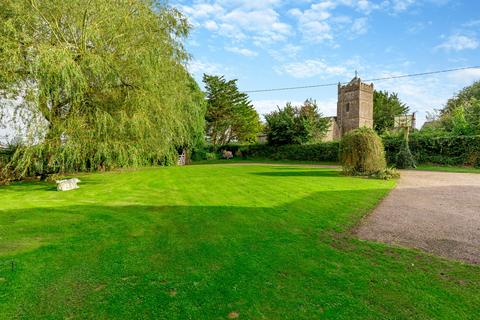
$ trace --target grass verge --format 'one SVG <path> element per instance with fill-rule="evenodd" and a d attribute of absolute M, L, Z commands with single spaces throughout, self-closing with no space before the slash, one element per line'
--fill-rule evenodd
<path fill-rule="evenodd" d="M 455 166 L 449 166 L 429 165 L 420 165 L 415 169 L 425 171 L 439 171 L 443 172 L 462 173 L 480 173 L 480 168 L 469 167 Z"/>

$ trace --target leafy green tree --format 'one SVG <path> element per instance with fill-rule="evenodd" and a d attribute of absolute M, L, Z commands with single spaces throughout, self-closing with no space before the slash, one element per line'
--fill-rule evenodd
<path fill-rule="evenodd" d="M 472 129 L 472 133 L 478 135 L 480 135 L 480 98 L 471 98 L 469 101 L 464 104 L 464 107 L 466 111 L 466 120 L 469 124 Z"/>
<path fill-rule="evenodd" d="M 302 106 L 299 107 L 298 111 L 300 127 L 299 130 L 300 132 L 304 131 L 305 141 L 310 143 L 317 142 L 321 141 L 325 135 L 328 130 L 330 123 L 330 119 L 323 116 L 318 107 L 317 102 L 311 99 L 307 99 Z"/>
<path fill-rule="evenodd" d="M 480 134 L 480 80 L 463 89 L 452 98 L 448 100 L 444 108 L 439 112 L 439 116 L 437 121 L 437 125 L 440 129 L 455 135 L 473 135 Z"/>
<path fill-rule="evenodd" d="M 302 106 L 294 107 L 291 103 L 287 103 L 283 109 L 278 108 L 278 110 L 270 113 L 265 116 L 266 122 L 266 131 L 269 144 L 275 145 L 294 144 L 311 143 L 320 141 L 325 135 L 328 129 L 330 123 L 330 119 L 324 117 L 319 111 L 316 102 L 311 99 L 307 99 Z"/>
<path fill-rule="evenodd" d="M 4 97 L 16 98 L 23 101 L 17 113 L 28 131 L 24 146 L 18 149 L 12 164 L 19 176 L 40 172 L 105 169 L 118 166 L 131 166 L 173 162 L 177 156 L 177 148 L 190 146 L 203 139 L 205 109 L 203 95 L 195 82 L 184 67 L 189 57 L 182 44 L 189 31 L 187 20 L 176 10 L 154 0 L 125 0 L 119 1 L 85 0 L 1 0 L 0 5 L 0 91 Z"/>
<path fill-rule="evenodd" d="M 207 107 L 206 119 L 207 133 L 213 145 L 223 145 L 232 142 L 255 142 L 257 135 L 262 129 L 259 116 L 248 97 L 248 95 L 239 91 L 235 80 L 227 80 L 222 76 L 218 76 L 204 75 L 203 80 L 206 89 Z"/>
<path fill-rule="evenodd" d="M 268 143 L 272 145 L 301 144 L 302 142 L 301 136 L 299 137 L 297 129 L 296 108 L 292 106 L 292 105 L 289 101 L 283 109 L 278 108 L 277 110 L 265 115 L 266 125 L 265 131 L 266 131 Z"/>
<path fill-rule="evenodd" d="M 480 81 L 476 81 L 471 85 L 464 88 L 453 97 L 448 100 L 444 108 L 440 111 L 441 115 L 447 115 L 452 112 L 457 108 L 466 105 L 464 104 L 470 102 L 473 100 L 480 100 Z"/>
<path fill-rule="evenodd" d="M 390 93 L 386 91 L 374 91 L 373 104 L 373 111 L 374 129 L 380 134 L 386 131 L 393 129 L 394 125 L 394 117 L 398 115 L 407 114 L 409 111 L 409 107 L 399 99 L 397 93 Z"/>

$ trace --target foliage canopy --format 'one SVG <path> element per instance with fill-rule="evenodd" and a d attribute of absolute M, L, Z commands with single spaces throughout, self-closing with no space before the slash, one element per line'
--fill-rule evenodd
<path fill-rule="evenodd" d="M 319 142 L 325 135 L 328 129 L 330 123 L 330 119 L 324 117 L 319 110 L 315 100 L 310 99 L 305 101 L 303 105 L 299 106 L 294 106 L 288 102 L 283 109 L 279 108 L 265 116 L 266 122 L 266 131 L 269 144 L 274 145 L 299 144 Z"/>
<path fill-rule="evenodd" d="M 227 144 L 233 141 L 242 143 L 245 142 L 255 142 L 258 134 L 261 130 L 261 126 L 259 116 L 248 97 L 248 95 L 239 91 L 235 80 L 227 80 L 222 76 L 214 76 L 205 74 L 203 78 L 206 87 L 207 109 L 206 117 L 207 133 L 213 145 L 222 145 Z"/>
<path fill-rule="evenodd" d="M 0 3 L 0 91 L 3 96 L 19 99 L 23 103 L 16 109 L 15 118 L 21 118 L 27 136 L 13 158 L 11 164 L 19 176 L 38 173 L 78 170 L 92 170 L 123 166 L 134 166 L 173 162 L 177 156 L 177 148 L 193 145 L 203 137 L 204 102 L 202 93 L 184 67 L 189 57 L 181 42 L 188 35 L 189 27 L 185 18 L 176 10 L 154 0 L 124 0 L 120 1 L 84 0 L 59 1 L 53 0 L 5 0 Z"/>
<path fill-rule="evenodd" d="M 455 135 L 480 135 L 480 80 L 466 87 L 456 94 L 455 96 L 448 100 L 444 108 L 439 111 L 435 117 L 435 115 L 431 116 L 431 120 L 429 124 L 425 129 L 428 131 L 442 131 L 448 134 Z"/>
<path fill-rule="evenodd" d="M 480 100 L 480 81 L 476 81 L 471 85 L 464 88 L 453 97 L 448 100 L 445 107 L 441 112 L 442 114 L 446 114 L 453 111 L 457 108 L 462 106 L 466 102 L 470 101 L 472 99 Z"/>

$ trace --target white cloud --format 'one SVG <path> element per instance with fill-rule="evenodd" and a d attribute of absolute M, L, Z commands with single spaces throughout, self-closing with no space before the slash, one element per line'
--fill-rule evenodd
<path fill-rule="evenodd" d="M 246 57 L 254 57 L 258 55 L 258 53 L 254 51 L 245 48 L 233 47 L 225 47 L 225 50 L 242 55 Z"/>
<path fill-rule="evenodd" d="M 399 13 L 405 11 L 415 4 L 416 3 L 420 2 L 419 1 L 413 0 L 393 0 L 392 4 L 392 8 L 394 12 Z"/>
<path fill-rule="evenodd" d="M 254 9 L 259 9 L 270 8 L 275 7 L 281 4 L 282 4 L 282 0 L 263 0 L 259 1 L 245 0 L 216 0 L 220 3 L 225 6 L 236 7 L 241 7 L 248 10 Z"/>
<path fill-rule="evenodd" d="M 474 38 L 469 36 L 458 34 L 456 34 L 449 37 L 441 44 L 436 47 L 436 49 L 442 49 L 448 51 L 460 51 L 468 49 L 475 49 L 479 46 L 479 42 Z"/>
<path fill-rule="evenodd" d="M 303 15 L 301 14 L 303 14 L 301 10 L 297 8 L 292 8 L 294 9 L 291 9 L 287 12 L 291 15 L 298 18 L 299 17 Z"/>
<path fill-rule="evenodd" d="M 253 41 L 255 45 L 260 46 L 288 40 L 295 33 L 291 25 L 286 22 L 287 15 L 297 19 L 297 30 L 303 35 L 304 40 L 316 43 L 331 42 L 340 34 L 347 31 L 353 32 L 358 35 L 367 33 L 367 16 L 374 11 L 382 10 L 397 14 L 405 12 L 426 2 L 437 5 L 443 5 L 449 0 L 380 0 L 376 1 L 368 0 L 304 0 L 292 3 L 306 3 L 310 5 L 307 9 L 294 8 L 290 9 L 285 17 L 281 16 L 278 9 L 286 6 L 289 2 L 282 0 L 197 0 L 191 5 L 179 5 L 180 9 L 189 17 L 192 24 L 196 27 L 205 29 L 238 42 L 243 41 Z M 350 8 L 353 13 L 350 17 L 344 14 L 338 15 L 336 10 L 340 6 Z M 470 25 L 475 26 L 477 21 L 472 21 Z"/>
<path fill-rule="evenodd" d="M 180 8 L 190 19 L 193 25 L 217 33 L 222 36 L 238 41 L 251 40 L 257 45 L 285 41 L 289 36 L 293 34 L 291 26 L 281 21 L 280 15 L 274 8 L 282 2 L 278 0 L 247 1 L 233 0 L 234 1 L 218 0 L 209 3 L 205 0 L 200 0 L 190 6 L 183 4 Z"/>
<path fill-rule="evenodd" d="M 368 19 L 366 16 L 374 10 L 380 9 L 384 7 L 385 3 L 375 4 L 366 0 L 348 0 L 328 1 L 328 0 L 312 4 L 309 8 L 303 11 L 297 8 L 289 10 L 289 14 L 297 19 L 298 23 L 298 28 L 306 41 L 317 43 L 328 42 L 332 42 L 336 36 L 350 26 L 350 32 L 359 35 L 367 33 L 368 29 Z M 355 18 L 345 15 L 335 15 L 334 10 L 340 6 L 346 6 L 362 14 L 361 17 Z"/>
<path fill-rule="evenodd" d="M 246 39 L 248 38 L 246 34 L 240 30 L 234 25 L 229 24 L 225 23 L 221 23 L 219 27 L 218 34 L 223 35 L 221 36 L 227 37 L 233 39 L 237 41 L 241 41 Z"/>
<path fill-rule="evenodd" d="M 257 44 L 282 41 L 286 40 L 291 33 L 291 27 L 287 24 L 280 21 L 278 12 L 270 8 L 268 9 L 246 11 L 242 9 L 236 9 L 226 14 L 220 18 L 225 24 L 233 27 L 246 33 L 252 34 L 252 37 Z"/>
<path fill-rule="evenodd" d="M 206 29 L 211 31 L 215 31 L 219 29 L 219 28 L 216 22 L 212 20 L 209 20 L 204 23 L 205 30 Z"/>
<path fill-rule="evenodd" d="M 196 60 L 191 60 L 193 61 L 190 61 L 187 67 L 190 73 L 197 75 L 207 74 L 214 75 L 220 75 L 224 73 L 224 69 L 218 64 L 213 63 L 209 62 Z"/>
<path fill-rule="evenodd" d="M 422 31 L 428 27 L 432 26 L 432 21 L 420 21 L 411 24 L 407 27 L 407 31 L 410 33 L 415 34 L 420 32 L 421 31 Z"/>
<path fill-rule="evenodd" d="M 380 0 L 376 1 L 368 0 L 304 0 L 292 3 L 310 4 L 305 10 L 300 7 L 290 9 L 284 16 L 280 15 L 280 10 L 290 3 L 283 0 L 258 0 L 254 1 L 240 0 L 196 0 L 192 5 L 180 5 L 180 9 L 188 16 L 195 27 L 205 29 L 231 39 L 236 43 L 249 41 L 260 47 L 280 42 L 286 41 L 295 34 L 294 27 L 287 22 L 287 17 L 293 17 L 296 21 L 296 28 L 305 41 L 316 43 L 328 43 L 333 47 L 339 47 L 334 41 L 342 33 L 347 33 L 347 39 L 351 34 L 360 35 L 366 34 L 368 30 L 367 16 L 374 11 L 382 10 L 396 14 L 404 12 L 422 3 L 429 2 L 438 5 L 443 4 L 449 0 Z M 339 13 L 338 7 L 348 7 L 351 12 L 348 16 L 342 9 L 342 14 Z"/>
<path fill-rule="evenodd" d="M 301 46 L 295 45 L 290 43 L 286 45 L 279 49 L 271 50 L 269 50 L 269 54 L 276 60 L 282 62 L 283 62 L 289 59 L 294 59 L 301 52 L 302 48 Z"/>
<path fill-rule="evenodd" d="M 368 30 L 368 27 L 367 18 L 363 17 L 364 18 L 359 18 L 354 21 L 352 25 L 351 30 L 352 32 L 358 35 L 366 34 Z"/>
<path fill-rule="evenodd" d="M 387 5 L 389 1 L 384 1 L 378 4 L 372 3 L 371 1 L 363 0 L 357 0 L 359 1 L 354 1 L 352 5 L 357 9 L 355 10 L 362 12 L 366 14 L 370 14 L 373 10 L 381 9 Z"/>
<path fill-rule="evenodd" d="M 462 25 L 464 27 L 468 27 L 466 28 L 480 26 L 480 19 L 476 20 L 472 20 L 467 22 Z"/>
<path fill-rule="evenodd" d="M 213 16 L 217 16 L 223 14 L 224 10 L 222 6 L 218 4 L 198 3 L 191 6 L 184 5 L 179 7 L 185 14 L 189 16 L 193 23 L 197 22 L 199 20 Z"/>
<path fill-rule="evenodd" d="M 324 60 L 319 60 L 309 59 L 302 62 L 296 62 L 285 64 L 275 69 L 278 74 L 287 74 L 295 78 L 303 78 L 318 77 L 325 78 L 331 76 L 337 76 L 337 78 L 348 76 L 348 71 L 345 67 L 341 66 L 332 66 L 327 64 Z"/>
<path fill-rule="evenodd" d="M 464 83 L 472 83 L 475 81 L 479 81 L 480 79 L 480 68 L 478 69 L 472 69 L 460 70 L 453 73 L 449 74 L 449 78 L 457 82 Z"/>
<path fill-rule="evenodd" d="M 431 5 L 442 6 L 450 2 L 450 0 L 385 0 L 379 4 L 379 8 L 383 8 L 388 10 L 394 14 L 399 14 L 411 11 L 423 5 Z"/>
<path fill-rule="evenodd" d="M 327 21 L 331 16 L 330 10 L 336 7 L 335 3 L 328 1 L 314 4 L 308 9 L 302 12 L 300 9 L 293 9 L 288 12 L 298 20 L 298 27 L 302 34 L 305 40 L 318 43 L 327 40 L 332 40 L 333 38 L 331 27 Z"/>
<path fill-rule="evenodd" d="M 332 40 L 333 38 L 330 25 L 326 22 L 312 20 L 302 23 L 302 32 L 306 40 L 312 41 L 317 43 L 322 42 L 325 40 Z"/>

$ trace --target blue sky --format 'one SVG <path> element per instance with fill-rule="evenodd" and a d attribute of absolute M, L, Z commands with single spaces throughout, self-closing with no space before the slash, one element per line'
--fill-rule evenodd
<path fill-rule="evenodd" d="M 351 80 L 356 69 L 364 79 L 461 67 L 480 64 L 480 1 L 418 0 L 339 0 L 335 1 L 227 0 L 176 0 L 169 2 L 189 17 L 193 30 L 187 42 L 187 48 L 193 56 L 189 69 L 200 83 L 203 73 L 218 74 L 237 79 L 241 90 L 246 90 L 319 84 Z M 420 124 L 424 122 L 425 113 L 441 106 L 457 91 L 476 80 L 480 80 L 480 68 L 433 76 L 375 82 L 376 89 L 394 91 L 418 114 Z M 289 101 L 299 103 L 308 98 L 316 99 L 324 115 L 335 115 L 336 109 L 337 87 L 329 87 L 283 92 L 257 93 L 249 95 L 260 114 L 264 114 Z"/>

